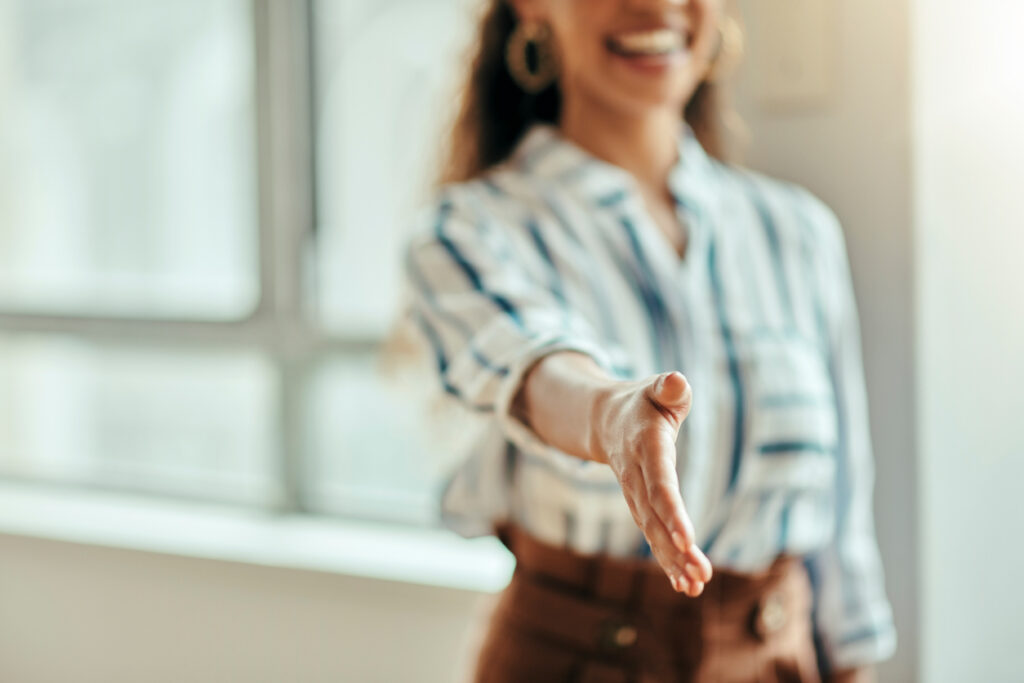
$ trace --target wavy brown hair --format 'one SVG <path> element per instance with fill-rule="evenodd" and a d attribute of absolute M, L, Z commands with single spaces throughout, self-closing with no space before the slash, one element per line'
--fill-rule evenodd
<path fill-rule="evenodd" d="M 506 42 L 518 23 L 517 14 L 507 0 L 492 0 L 483 13 L 476 41 L 473 45 L 471 67 L 461 93 L 461 102 L 447 144 L 446 156 L 440 178 L 440 183 L 459 182 L 474 178 L 507 158 L 533 122 L 558 123 L 561 106 L 561 93 L 556 82 L 534 95 L 524 92 L 508 73 L 505 60 Z M 682 113 L 706 151 L 713 156 L 724 160 L 726 156 L 726 133 L 734 124 L 735 114 L 726 105 L 721 87 L 712 81 L 705 80 L 699 84 Z"/>

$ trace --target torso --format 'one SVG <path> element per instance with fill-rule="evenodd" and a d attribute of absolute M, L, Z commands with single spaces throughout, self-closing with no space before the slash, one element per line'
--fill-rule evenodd
<path fill-rule="evenodd" d="M 611 375 L 632 380 L 671 368 L 683 371 L 700 395 L 676 443 L 681 490 L 712 562 L 747 572 L 766 567 L 781 550 L 822 547 L 833 529 L 825 507 L 834 484 L 834 458 L 825 457 L 836 442 L 838 426 L 815 308 L 826 312 L 836 296 L 825 261 L 833 252 L 826 213 L 813 198 L 786 184 L 708 160 L 695 141 L 679 157 L 687 161 L 672 172 L 665 193 L 649 190 L 625 172 L 586 157 L 541 131 L 509 162 L 483 179 L 447 188 L 451 230 L 465 242 L 464 257 L 481 259 L 474 272 L 495 269 L 490 279 L 507 305 L 525 301 L 529 323 L 561 325 L 562 316 L 550 316 L 535 304 L 567 305 L 580 322 L 579 338 L 600 347 Z M 474 446 L 474 454 L 447 488 L 442 510 L 453 525 L 484 533 L 491 519 L 512 519 L 542 540 L 583 551 L 635 557 L 644 542 L 612 472 L 526 443 L 509 444 L 507 432 L 495 425 Z M 481 376 L 480 355 L 489 347 L 444 359 L 467 377 Z M 461 330 L 480 314 L 476 309 L 441 318 L 448 339 L 464 339 Z M 489 279 L 467 280 L 458 266 L 449 278 L 462 286 L 487 286 Z M 512 324 L 488 341 L 491 345 L 516 337 Z M 526 282 L 551 285 L 535 297 L 522 288 Z M 425 226 L 425 240 L 438 228 L 432 215 Z M 456 264 L 441 257 L 427 265 Z M 516 266 L 506 273 L 500 265 L 508 260 Z M 447 295 L 446 303 L 467 300 Z"/>

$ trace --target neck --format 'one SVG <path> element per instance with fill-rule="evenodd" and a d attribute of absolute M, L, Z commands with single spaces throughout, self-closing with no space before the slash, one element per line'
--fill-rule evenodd
<path fill-rule="evenodd" d="M 645 187 L 660 194 L 666 189 L 669 172 L 677 160 L 677 142 L 683 130 L 680 112 L 674 108 L 661 108 L 640 112 L 625 112 L 612 109 L 597 102 L 565 93 L 559 125 L 564 136 L 596 157 L 625 169 Z"/>

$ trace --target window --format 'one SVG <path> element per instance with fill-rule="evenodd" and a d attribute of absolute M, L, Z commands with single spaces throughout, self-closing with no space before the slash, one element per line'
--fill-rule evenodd
<path fill-rule="evenodd" d="M 0 306 L 15 311 L 209 319 L 239 318 L 251 312 L 258 298 L 256 156 L 253 41 L 249 6 L 242 0 L 168 2 L 21 0 L 0 3 L 0 193 Z"/>
<path fill-rule="evenodd" d="M 439 445 L 419 397 L 381 378 L 379 347 L 398 309 L 400 277 L 398 251 L 437 166 L 439 129 L 449 112 L 457 62 L 472 25 L 472 0 L 343 0 L 281 3 L 261 0 L 0 0 L 0 472 L 5 476 L 420 523 L 433 523 L 439 482 L 459 453 Z"/>

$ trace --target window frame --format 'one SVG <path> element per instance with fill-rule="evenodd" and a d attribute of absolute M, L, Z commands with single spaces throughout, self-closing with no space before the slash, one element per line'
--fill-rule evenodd
<path fill-rule="evenodd" d="M 255 308 L 244 316 L 214 320 L 194 318 L 93 315 L 74 313 L 37 313 L 0 309 L 0 330 L 8 336 L 46 334 L 76 337 L 98 344 L 129 344 L 142 348 L 254 348 L 263 353 L 273 366 L 280 393 L 276 446 L 278 495 L 268 506 L 281 513 L 311 512 L 307 490 L 306 436 L 303 429 L 308 400 L 305 391 L 310 373 L 328 357 L 340 354 L 369 355 L 379 346 L 380 338 L 331 332 L 316 324 L 310 305 L 315 281 L 316 194 L 315 83 L 313 52 L 313 0 L 286 2 L 251 0 L 250 5 L 255 57 L 255 95 L 256 111 L 258 299 Z M 57 486 L 139 492 L 138 489 L 99 483 L 40 481 Z M 2 474 L 0 479 L 41 481 L 27 476 Z M 183 494 L 161 493 L 164 497 L 183 498 Z"/>

